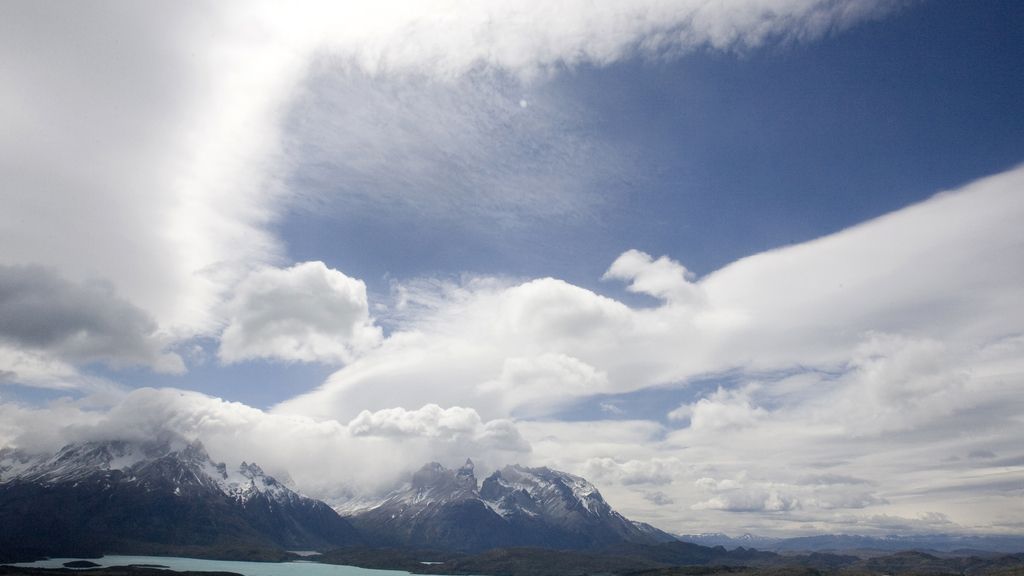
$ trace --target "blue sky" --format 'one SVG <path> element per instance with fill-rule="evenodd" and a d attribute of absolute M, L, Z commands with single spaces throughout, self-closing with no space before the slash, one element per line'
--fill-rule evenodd
<path fill-rule="evenodd" d="M 165 5 L 154 11 L 108 1 L 72 7 L 24 2 L 0 29 L 0 51 L 13 65 L 0 73 L 0 116 L 10 128 L 0 141 L 4 210 L 0 232 L 0 444 L 45 450 L 80 437 L 164 427 L 205 440 L 215 455 L 244 457 L 290 473 L 306 491 L 335 502 L 380 491 L 426 458 L 455 463 L 470 455 L 485 468 L 512 460 L 560 467 L 592 478 L 623 511 L 677 532 L 718 530 L 768 533 L 924 531 L 1021 532 L 1020 456 L 1024 282 L 1019 227 L 1024 144 L 1024 8 L 1018 2 L 740 1 L 716 4 L 671 0 L 593 6 L 527 1 L 503 4 L 385 3 L 380 10 L 327 3 Z M 317 450 L 341 454 L 364 473 L 324 463 Z"/>

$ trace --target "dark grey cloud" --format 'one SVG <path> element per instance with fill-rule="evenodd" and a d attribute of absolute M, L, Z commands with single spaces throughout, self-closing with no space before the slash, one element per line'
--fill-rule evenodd
<path fill-rule="evenodd" d="M 155 321 L 140 309 L 117 295 L 110 285 L 100 282 L 73 283 L 63 278 L 51 269 L 38 266 L 0 266 L 0 344 L 12 349 L 45 354 L 61 361 L 76 363 L 103 362 L 111 366 L 145 365 L 161 371 L 179 371 L 184 368 L 179 356 L 163 352 Z"/>
<path fill-rule="evenodd" d="M 652 492 L 644 493 L 644 499 L 659 506 L 666 506 L 674 504 L 675 500 L 663 492 L 659 491 Z"/>

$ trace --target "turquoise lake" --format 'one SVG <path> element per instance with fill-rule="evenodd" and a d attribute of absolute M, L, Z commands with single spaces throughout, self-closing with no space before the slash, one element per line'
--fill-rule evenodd
<path fill-rule="evenodd" d="M 408 572 L 400 571 L 367 569 L 358 567 L 324 564 L 302 561 L 279 563 L 210 560 L 178 557 L 130 556 L 110 555 L 88 560 L 104 567 L 113 566 L 138 565 L 138 564 L 159 566 L 176 571 L 208 571 L 231 572 L 249 576 L 408 576 Z M 12 564 L 16 566 L 43 568 L 62 568 L 64 563 L 79 559 L 75 558 L 54 558 L 35 562 Z"/>

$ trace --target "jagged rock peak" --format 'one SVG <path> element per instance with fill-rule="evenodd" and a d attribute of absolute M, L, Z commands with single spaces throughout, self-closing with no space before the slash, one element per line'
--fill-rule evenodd
<path fill-rule="evenodd" d="M 423 491 L 449 488 L 460 490 L 468 490 L 473 492 L 477 491 L 477 480 L 474 474 L 474 466 L 471 460 L 467 459 L 466 463 L 461 467 L 453 471 L 436 462 L 431 462 L 425 465 L 413 474 L 411 485 L 414 490 Z"/>
<path fill-rule="evenodd" d="M 538 513 L 553 514 L 557 516 L 582 513 L 587 516 L 604 517 L 616 515 L 593 484 L 581 477 L 544 467 L 530 468 L 519 465 L 510 465 L 496 471 L 484 481 L 480 492 L 482 498 L 495 503 L 503 515 L 522 513 L 533 515 Z"/>
<path fill-rule="evenodd" d="M 209 455 L 201 441 L 197 439 L 187 443 L 185 447 L 179 452 L 183 457 L 192 460 L 202 462 L 210 459 Z"/>
<path fill-rule="evenodd" d="M 426 464 L 413 474 L 412 479 L 412 487 L 416 489 L 426 489 L 442 483 L 450 472 L 438 462 L 431 462 Z"/>
<path fill-rule="evenodd" d="M 471 459 L 467 458 L 465 464 L 456 471 L 456 478 L 460 484 L 469 487 L 475 490 L 477 486 L 477 481 L 474 472 L 474 464 Z"/>
<path fill-rule="evenodd" d="M 239 471 L 242 475 L 251 479 L 254 478 L 264 477 L 267 475 L 262 468 L 255 463 L 248 463 L 244 460 L 239 467 Z"/>

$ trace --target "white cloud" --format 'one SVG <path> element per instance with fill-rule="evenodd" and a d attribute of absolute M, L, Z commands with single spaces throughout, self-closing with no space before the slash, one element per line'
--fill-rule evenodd
<path fill-rule="evenodd" d="M 849 1 L 799 0 L 782 3 L 763 0 L 710 4 L 697 0 L 644 0 L 621 4 L 594 4 L 580 0 L 554 4 L 536 1 L 511 3 L 449 2 L 383 2 L 372 6 L 312 5 L 318 22 L 303 21 L 304 31 L 329 39 L 334 50 L 348 58 L 353 65 L 372 72 L 430 72 L 443 76 L 455 76 L 477 68 L 499 68 L 527 75 L 585 63 L 603 65 L 636 55 L 660 57 L 706 47 L 724 50 L 753 48 L 774 41 L 809 40 L 881 14 L 896 3 L 883 1 Z"/>
<path fill-rule="evenodd" d="M 949 408 L 961 397 L 952 386 L 964 373 L 955 364 L 990 347 L 1024 323 L 1024 313 L 1014 300 L 1024 282 L 1024 270 L 1004 264 L 1022 241 L 1016 218 L 1024 215 L 1024 201 L 1014 192 L 1024 185 L 1023 167 L 818 240 L 745 258 L 694 283 L 706 296 L 706 303 L 696 309 L 670 300 L 656 308 L 630 308 L 625 304 L 549 277 L 511 286 L 485 282 L 466 285 L 447 306 L 443 296 L 379 349 L 331 377 L 321 390 L 285 403 L 280 409 L 352 416 L 351 406 L 375 405 L 368 387 L 400 391 L 420 406 L 440 395 L 445 403 L 459 404 L 458 398 L 477 397 L 483 412 L 506 416 L 528 399 L 535 408 L 542 392 L 554 407 L 569 393 L 623 392 L 680 381 L 697 375 L 737 369 L 760 372 L 818 369 L 831 373 L 844 372 L 866 384 L 858 389 L 889 401 Z M 725 392 L 692 409 L 730 408 L 751 417 L 762 412 Z M 532 386 L 530 378 L 511 378 L 531 371 L 559 375 L 560 385 Z M 657 263 L 637 253 L 627 253 L 633 273 Z M 409 375 L 416 373 L 436 386 L 423 386 Z M 656 269 L 680 270 L 663 259 Z M 665 282 L 658 281 L 656 292 L 663 293 Z M 549 367 L 526 370 L 526 364 Z"/>
<path fill-rule="evenodd" d="M 382 330 L 373 324 L 369 314 L 365 284 L 319 262 L 304 262 L 285 269 L 265 268 L 252 272 L 237 285 L 231 299 L 226 305 L 227 325 L 221 336 L 218 354 L 221 360 L 228 363 L 257 358 L 266 358 L 294 361 L 340 363 L 348 361 L 360 353 L 377 345 L 382 337 Z"/>
<path fill-rule="evenodd" d="M 676 420 L 689 419 L 689 427 L 693 430 L 702 430 L 739 429 L 755 425 L 757 420 L 767 414 L 766 410 L 753 404 L 750 397 L 750 389 L 740 390 L 730 390 L 719 388 L 716 392 L 691 404 L 685 404 L 667 414 L 669 419 Z"/>
<path fill-rule="evenodd" d="M 681 305 L 700 305 L 703 298 L 700 288 L 692 282 L 694 275 L 683 266 L 665 256 L 655 260 L 649 254 L 636 250 L 630 250 L 617 257 L 602 278 L 629 281 L 627 289 L 632 292 L 647 294 L 666 301 Z"/>
<path fill-rule="evenodd" d="M 403 408 L 393 408 L 372 412 L 365 410 L 349 423 L 348 428 L 354 436 L 374 436 L 404 438 L 420 437 L 452 441 L 471 440 L 494 449 L 522 452 L 529 452 L 529 445 L 520 435 L 510 420 L 492 420 L 485 423 L 474 409 L 455 406 L 445 409 L 435 404 L 428 404 L 416 410 L 407 410 Z"/>
<path fill-rule="evenodd" d="M 626 485 L 662 485 L 671 483 L 681 467 L 681 463 L 676 458 L 654 458 L 647 460 L 631 460 L 620 462 L 614 458 L 589 458 L 585 464 L 586 477 Z"/>
<path fill-rule="evenodd" d="M 470 435 L 483 425 L 480 417 L 473 409 L 460 407 L 444 409 L 435 404 L 429 404 L 417 410 L 412 411 L 401 408 L 393 408 L 372 412 L 365 410 L 349 423 L 349 427 L 354 435 L 381 436 L 409 436 L 450 437 Z"/>
<path fill-rule="evenodd" d="M 142 441 L 173 435 L 202 440 L 214 458 L 230 462 L 255 461 L 272 474 L 288 474 L 301 491 L 336 502 L 388 490 L 425 462 L 435 460 L 454 465 L 472 456 L 482 472 L 527 456 L 531 448 L 511 421 L 482 421 L 471 408 L 426 406 L 413 412 L 397 409 L 364 415 L 347 425 L 334 420 L 314 420 L 309 418 L 271 414 L 239 403 L 226 401 L 190 391 L 146 388 L 135 390 L 102 407 L 90 406 L 80 401 L 60 400 L 38 409 L 0 402 L 0 445 L 13 446 L 36 452 L 54 451 L 68 441 L 120 439 Z"/>
<path fill-rule="evenodd" d="M 506 288 L 502 283 L 478 283 L 470 294 L 456 293 L 453 306 L 444 306 L 406 324 L 413 329 L 393 334 L 379 347 L 336 373 L 315 393 L 294 398 L 277 407 L 278 411 L 347 419 L 355 416 L 359 409 L 377 410 L 388 407 L 391 398 L 400 397 L 412 406 L 425 404 L 462 405 L 469 398 L 484 417 L 505 417 L 519 409 L 544 412 L 544 406 L 603 391 L 610 375 L 595 367 L 602 357 L 614 358 L 617 339 L 628 330 L 630 311 L 623 304 L 550 277 Z"/>
<path fill-rule="evenodd" d="M 1024 269 L 1007 265 L 1024 241 L 1018 222 L 1024 215 L 1024 168 L 1018 168 L 824 238 L 746 258 L 692 283 L 705 296 L 699 306 L 667 298 L 656 308 L 637 308 L 552 278 L 520 283 L 478 278 L 458 286 L 417 284 L 401 325 L 381 346 L 337 372 L 317 390 L 281 404 L 273 412 L 345 419 L 356 417 L 353 406 L 380 411 L 396 394 L 412 406 L 431 404 L 474 407 L 483 419 L 523 418 L 516 425 L 532 447 L 531 461 L 600 477 L 606 497 L 640 518 L 670 522 L 669 529 L 701 531 L 701 523 L 776 530 L 782 522 L 799 520 L 828 530 L 854 509 L 865 518 L 882 514 L 910 518 L 923 509 L 946 514 L 960 525 L 978 525 L 998 516 L 1005 482 L 989 459 L 963 458 L 978 449 L 1006 456 L 1010 478 L 1021 477 L 1016 440 L 1023 431 L 1022 311 L 1014 298 L 1024 287 Z M 669 385 L 722 372 L 738 382 L 684 404 L 669 420 L 672 428 L 630 421 L 559 423 L 547 420 L 571 399 Z M 682 267 L 631 252 L 630 281 L 656 270 L 647 293 L 664 294 L 679 281 Z M 667 518 L 641 487 L 667 478 L 637 464 L 665 459 L 683 461 L 658 489 L 695 516 Z M 701 494 L 694 483 L 702 477 L 738 483 L 734 489 Z M 806 482 L 814 476 L 868 478 L 878 484 Z"/>
<path fill-rule="evenodd" d="M 7 128 L 0 140 L 0 173 L 5 185 L 0 193 L 5 209 L 0 216 L 1 263 L 50 266 L 73 281 L 100 279 L 111 283 L 122 297 L 154 318 L 162 330 L 183 337 L 217 328 L 214 306 L 239 268 L 277 257 L 277 243 L 264 227 L 275 211 L 268 205 L 270 184 L 264 180 L 274 151 L 275 130 L 266 118 L 281 101 L 292 64 L 277 44 L 244 35 L 253 22 L 248 13 L 227 17 L 228 5 L 174 5 L 158 12 L 123 3 L 55 9 L 45 3 L 21 2 L 10 5 L 0 26 L 0 49 L 7 63 L 0 72 L 0 117 Z"/>
<path fill-rule="evenodd" d="M 593 367 L 575 358 L 562 354 L 543 354 L 533 357 L 511 357 L 504 360 L 498 379 L 482 383 L 478 389 L 482 394 L 498 394 L 509 407 L 527 406 L 533 401 L 542 400 L 547 406 L 561 396 L 567 400 L 600 393 L 608 388 L 607 376 Z"/>
<path fill-rule="evenodd" d="M 694 510 L 718 510 L 736 512 L 783 512 L 800 508 L 799 501 L 790 497 L 782 495 L 775 491 L 767 492 L 742 492 L 719 495 L 690 506 Z"/>

